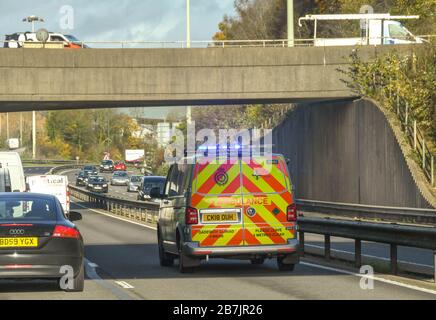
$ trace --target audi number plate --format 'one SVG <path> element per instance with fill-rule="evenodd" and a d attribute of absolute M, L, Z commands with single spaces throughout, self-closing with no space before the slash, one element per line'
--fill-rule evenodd
<path fill-rule="evenodd" d="M 38 238 L 34 237 L 27 237 L 25 238 L 0 238 L 0 249 L 3 248 L 12 248 L 31 247 L 38 247 Z"/>

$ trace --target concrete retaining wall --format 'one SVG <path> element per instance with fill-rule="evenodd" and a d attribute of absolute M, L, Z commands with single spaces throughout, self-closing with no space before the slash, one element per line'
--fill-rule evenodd
<path fill-rule="evenodd" d="M 291 159 L 290 170 L 296 189 L 296 196 L 302 199 L 387 206 L 429 208 L 430 206 L 422 196 L 414 181 L 392 130 L 382 112 L 371 102 L 364 99 L 355 102 L 349 101 L 299 105 L 295 111 L 273 131 L 273 139 L 277 151 L 284 154 Z"/>

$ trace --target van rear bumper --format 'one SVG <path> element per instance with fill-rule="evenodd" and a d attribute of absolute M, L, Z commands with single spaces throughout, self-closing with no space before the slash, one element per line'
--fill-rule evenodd
<path fill-rule="evenodd" d="M 275 256 L 298 255 L 299 244 L 297 239 L 291 239 L 287 244 L 254 246 L 233 246 L 211 247 L 201 247 L 195 242 L 186 242 L 183 247 L 183 251 L 186 255 L 194 257 L 203 257 L 207 256 L 212 257 L 229 257 L 248 256 L 246 257 L 255 256 Z"/>

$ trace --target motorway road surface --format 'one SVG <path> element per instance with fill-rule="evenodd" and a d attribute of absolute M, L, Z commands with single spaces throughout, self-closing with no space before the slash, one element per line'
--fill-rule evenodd
<path fill-rule="evenodd" d="M 362 290 L 359 285 L 360 277 L 334 269 L 327 269 L 320 265 L 304 262 L 297 266 L 294 272 L 279 272 L 273 260 L 267 261 L 263 266 L 254 266 L 246 261 L 212 260 L 203 263 L 194 274 L 180 274 L 176 267 L 159 267 L 156 233 L 151 227 L 142 226 L 110 217 L 93 210 L 87 209 L 75 202 L 72 209 L 82 213 L 83 219 L 78 225 L 84 237 L 87 262 L 87 278 L 84 293 L 65 293 L 57 290 L 55 283 L 49 282 L 22 281 L 18 282 L 8 281 L 0 281 L 0 299 L 205 299 L 209 300 L 238 299 L 403 299 L 436 299 L 436 291 L 426 292 L 396 284 L 374 281 L 374 290 Z"/>
<path fill-rule="evenodd" d="M 433 267 L 433 254 L 431 250 L 427 250 L 404 247 L 398 247 L 398 258 L 400 261 L 404 261 L 429 268 Z M 389 245 L 367 242 L 363 241 L 362 244 L 362 253 L 369 256 L 376 257 L 388 260 L 390 255 L 390 250 Z M 354 253 L 354 244 L 353 240 L 333 237 L 331 239 L 332 250 L 336 250 Z M 124 199 L 136 200 L 137 193 L 128 193 L 126 187 L 122 186 L 109 186 L 109 191 L 108 195 Z M 320 235 L 306 235 L 306 244 L 313 247 L 323 248 L 324 244 L 324 237 Z M 68 171 L 67 174 L 71 183 L 75 183 L 75 175 L 78 171 Z M 104 173 L 103 175 L 109 180 L 112 174 Z"/>

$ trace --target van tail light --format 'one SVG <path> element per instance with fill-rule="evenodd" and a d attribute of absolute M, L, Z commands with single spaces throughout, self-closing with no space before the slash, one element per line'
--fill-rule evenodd
<path fill-rule="evenodd" d="M 198 224 L 198 211 L 196 208 L 188 207 L 187 206 L 185 213 L 185 221 L 186 225 L 193 225 Z"/>
<path fill-rule="evenodd" d="M 69 227 L 60 225 L 56 225 L 52 235 L 53 238 L 71 238 L 78 239 L 80 236 L 80 234 L 78 230 L 74 228 Z"/>
<path fill-rule="evenodd" d="M 287 221 L 292 222 L 296 222 L 297 220 L 297 208 L 295 202 L 287 207 Z"/>

